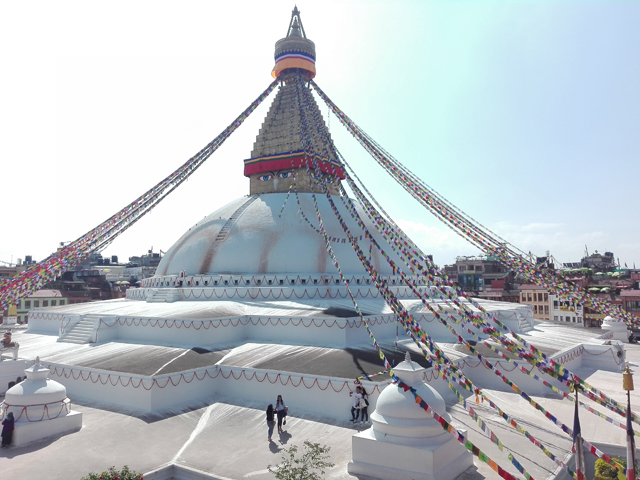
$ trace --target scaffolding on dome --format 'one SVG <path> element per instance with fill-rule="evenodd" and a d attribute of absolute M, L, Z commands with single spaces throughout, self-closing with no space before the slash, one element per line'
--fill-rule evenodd
<path fill-rule="evenodd" d="M 461 388 L 487 403 L 508 425 L 524 435 L 560 467 L 577 479 L 584 473 L 572 469 L 496 404 L 455 365 L 397 298 L 358 242 L 368 240 L 370 251 L 375 248 L 431 314 L 449 330 L 457 342 L 462 344 L 511 389 L 569 436 L 573 436 L 573 429 L 561 421 L 510 380 L 479 352 L 475 345 L 464 339 L 460 332 L 465 332 L 520 370 L 567 400 L 574 401 L 588 411 L 623 429 L 627 426 L 585 404 L 549 383 L 525 367 L 525 363 L 537 368 L 567 387 L 578 385 L 583 389 L 583 396 L 640 425 L 638 416 L 549 357 L 505 325 L 457 286 L 424 254 L 383 209 L 337 149 L 324 128 L 319 128 L 323 121 L 317 108 L 312 108 L 314 90 L 338 119 L 383 169 L 428 211 L 462 237 L 499 261 L 512 271 L 522 275 L 560 297 L 613 316 L 629 324 L 635 324 L 633 318 L 615 306 L 539 270 L 522 252 L 445 199 L 381 147 L 332 102 L 315 81 L 314 52 L 305 51 L 300 58 L 282 53 L 276 57 L 276 80 L 219 135 L 193 157 L 159 183 L 92 230 L 19 275 L 0 284 L 0 304 L 4 310 L 92 254 L 100 251 L 157 205 L 198 169 L 276 87 L 284 88 L 282 72 L 286 71 L 288 86 L 294 89 L 295 114 L 299 117 L 298 137 L 303 146 L 296 165 L 311 177 L 313 171 L 327 173 L 318 177 L 319 192 L 312 192 L 316 219 L 304 218 L 323 238 L 326 249 L 384 367 L 384 371 L 375 374 L 388 373 L 398 385 L 413 394 L 418 405 L 432 416 L 478 458 L 489 465 L 503 478 L 515 478 L 458 431 L 419 397 L 416 390 L 396 376 L 358 304 L 332 247 L 333 242 L 349 243 L 379 292 L 393 312 L 398 323 L 455 394 L 467 413 L 502 452 L 504 445 L 461 393 Z M 315 195 L 325 195 L 346 236 L 341 239 L 328 236 Z M 368 229 L 356 208 L 357 201 L 386 243 L 381 245 Z M 583 441 L 588 450 L 626 474 L 627 470 L 588 442 Z M 351 232 L 337 206 L 339 201 L 357 222 L 360 232 Z M 512 452 L 506 458 L 526 479 L 533 479 Z M 427 285 L 431 295 L 435 295 L 451 308 L 434 307 L 420 285 Z M 306 40 L 298 12 L 294 10 L 288 33 L 300 28 Z M 294 196 L 299 206 L 297 185 L 295 175 L 288 194 Z M 390 249 L 398 255 L 404 265 L 397 265 L 386 252 Z M 356 198 L 351 200 L 341 182 L 343 178 Z M 487 336 L 500 345 L 501 350 L 486 340 Z M 340 195 L 332 195 L 331 188 L 337 188 Z M 334 158 L 339 162 L 318 162 Z"/>

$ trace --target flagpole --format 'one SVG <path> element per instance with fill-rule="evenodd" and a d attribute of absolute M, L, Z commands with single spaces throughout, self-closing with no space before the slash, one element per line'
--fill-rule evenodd
<path fill-rule="evenodd" d="M 633 379 L 632 373 L 629 368 L 629 364 L 627 363 L 625 371 L 623 374 L 623 389 L 627 391 L 627 410 L 626 414 L 627 424 L 627 476 L 626 474 L 627 480 L 635 480 L 635 445 L 634 432 L 632 427 L 631 416 L 632 416 L 630 402 L 630 391 L 634 390 Z"/>
<path fill-rule="evenodd" d="M 583 444 L 579 419 L 579 411 L 578 406 L 579 404 L 578 395 L 580 387 L 578 380 L 574 379 L 570 387 L 570 391 L 575 394 L 575 409 L 574 414 L 573 437 L 573 445 L 572 450 L 575 454 L 576 472 L 576 480 L 585 480 L 586 469 L 583 448 Z"/>

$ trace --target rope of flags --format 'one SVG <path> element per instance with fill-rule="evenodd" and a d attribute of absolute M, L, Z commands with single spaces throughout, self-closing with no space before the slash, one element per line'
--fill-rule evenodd
<path fill-rule="evenodd" d="M 413 319 L 397 300 L 384 281 L 377 273 L 362 251 L 336 207 L 326 185 L 322 181 L 322 186 L 328 201 L 335 215 L 350 240 L 352 245 L 363 265 L 368 271 L 380 292 L 383 296 L 411 337 L 414 337 L 408 327 L 407 319 Z M 477 415 L 473 409 L 464 402 L 467 409 L 468 414 L 478 422 L 484 430 L 489 430 L 486 425 Z M 509 455 L 509 459 L 514 466 L 527 478 L 531 477 L 513 455 Z M 338 263 L 325 233 L 324 236 L 330 258 L 334 261 L 334 265 L 338 268 Z M 482 460 L 489 458 L 476 448 L 466 446 L 475 454 Z M 490 432 L 489 436 L 496 445 L 502 450 L 502 444 L 494 433 Z M 313 194 L 314 208 L 321 224 L 321 219 L 315 194 Z M 434 412 L 416 395 L 416 401 L 430 413 Z M 450 361 L 434 344 L 436 351 L 436 356 Z M 444 428 L 451 432 L 449 424 L 440 417 L 439 421 Z M 366 235 L 370 238 L 372 238 L 370 234 L 360 219 L 359 227 L 365 229 Z M 306 128 L 306 123 L 303 115 L 301 115 L 301 123 L 303 132 Z M 495 469 L 500 474 L 508 473 L 496 464 Z M 407 385 L 404 391 L 411 390 L 415 395 L 415 389 Z M 388 362 L 385 358 L 385 367 L 391 372 Z M 383 359 L 383 354 L 379 347 L 376 347 Z M 370 334 L 370 338 L 374 337 L 367 325 Z M 423 349 L 427 356 L 429 354 Z M 363 316 L 363 322 L 366 324 Z M 355 299 L 353 300 L 356 307 Z M 421 348 L 423 347 L 418 343 Z"/>
<path fill-rule="evenodd" d="M 131 226 L 152 209 L 199 168 L 246 119 L 278 85 L 278 80 L 274 80 L 261 95 L 234 120 L 227 128 L 195 155 L 170 175 L 108 219 L 73 242 L 61 248 L 44 260 L 28 268 L 22 273 L 0 283 L 0 309 L 6 309 L 11 305 L 16 305 L 22 298 L 26 297 L 74 266 L 91 254 L 105 247 L 116 237 Z"/>
<path fill-rule="evenodd" d="M 571 434 L 571 429 L 557 420 L 554 416 L 540 407 L 539 404 L 528 397 L 525 392 L 524 392 L 507 379 L 502 374 L 503 380 L 507 381 L 511 386 L 512 384 L 512 388 L 523 396 L 523 397 L 528 399 L 530 403 L 531 403 L 538 409 L 542 411 L 545 415 L 545 417 L 549 419 L 560 426 L 563 430 L 569 434 Z M 602 457 L 609 461 L 608 457 L 600 452 L 596 449 L 590 445 L 589 446 L 591 451 L 597 455 Z M 330 195 L 326 195 L 332 205 L 334 212 L 338 217 L 340 215 L 339 214 L 332 202 L 331 199 Z M 468 348 L 472 351 L 474 351 L 473 347 L 471 347 L 468 343 L 463 340 L 461 336 L 458 335 L 459 342 L 460 341 L 466 344 Z M 379 247 L 380 246 L 376 245 L 379 249 L 383 255 L 384 256 L 385 256 L 388 262 L 392 263 L 390 259 L 384 253 Z M 433 312 L 437 319 L 440 316 L 434 310 Z M 375 281 L 375 276 L 370 271 L 371 276 Z M 490 363 L 485 360 L 485 362 L 488 366 L 492 365 Z M 484 360 L 483 359 L 478 353 L 478 357 L 480 360 Z M 342 222 L 343 228 L 347 227 L 345 226 L 347 225 Z M 429 306 L 423 299 L 423 304 L 424 302 L 429 309 Z M 418 295 L 420 298 L 420 296 L 419 292 L 413 292 Z M 356 249 L 357 244 L 352 244 L 354 245 L 354 249 Z M 345 232 L 349 235 L 348 229 L 347 231 L 345 228 Z M 371 243 L 375 245 L 374 240 L 373 239 Z M 549 451 L 543 447 L 543 450 L 546 450 L 547 453 Z M 406 281 L 407 285 L 411 286 L 408 281 L 407 283 Z M 349 184 L 352 188 L 353 190 L 353 185 Z M 364 226 L 362 225 L 358 225 L 362 228 Z M 535 440 L 531 440 L 535 443 L 536 443 Z M 365 265 L 366 267 L 366 265 L 363 261 L 363 265 Z M 396 316 L 398 314 L 397 310 L 396 312 Z M 558 464 L 562 464 L 561 460 L 560 463 Z M 391 305 L 393 309 L 393 305 L 389 304 Z M 423 341 L 424 339 L 426 337 L 423 337 Z M 402 275 L 402 272 L 399 273 Z M 343 194 L 343 198 L 345 197 Z M 567 469 L 566 465 L 564 465 Z M 452 332 L 454 332 L 453 329 Z M 446 321 L 445 324 L 446 326 Z M 500 372 L 495 372 L 498 373 Z"/>
<path fill-rule="evenodd" d="M 404 167 L 392 165 L 390 160 L 381 153 L 382 149 L 375 146 L 373 142 L 325 95 L 315 82 L 311 81 L 313 88 L 331 109 L 345 126 L 385 169 L 392 172 L 394 177 L 407 190 L 426 206 L 434 205 L 432 212 L 448 212 L 448 210 L 410 180 L 402 181 L 401 175 L 394 176 L 396 172 L 401 171 Z M 553 365 L 554 369 L 567 380 L 569 371 L 549 358 L 543 353 L 528 343 L 494 318 L 491 319 L 507 333 L 511 333 L 515 338 L 528 348 L 544 362 Z M 618 312 L 619 308 L 600 302 L 598 298 L 593 298 L 586 292 L 573 292 L 580 297 L 578 301 L 596 309 L 604 310 L 608 313 L 624 317 L 626 313 Z M 513 270 L 519 267 L 519 272 L 529 277 L 534 273 L 538 275 L 538 284 L 542 276 L 529 262 L 522 258 L 513 259 L 505 254 L 501 258 L 505 264 Z M 477 240 L 484 250 L 488 248 L 486 241 L 482 240 L 480 233 L 473 231 L 458 218 L 451 213 L 447 213 L 449 222 L 461 227 L 466 236 L 457 230 L 453 230 L 472 242 Z M 553 284 L 559 284 L 564 290 L 554 292 L 567 298 L 575 288 L 552 278 L 550 283 L 544 283 L 554 294 Z M 594 394 L 604 401 L 603 405 L 612 405 L 618 409 L 624 411 L 616 402 L 580 379 L 581 385 L 591 389 Z M 505 244 L 503 243 L 498 246 L 488 249 L 495 254 L 505 252 Z M 634 422 L 639 423 L 636 415 L 632 413 Z M 476 301 L 472 301 L 473 306 L 479 307 Z M 417 195 L 416 191 L 420 191 L 423 195 Z M 445 221 L 441 216 L 435 215 L 443 221 Z M 408 180 L 405 175 L 404 180 Z"/>
<path fill-rule="evenodd" d="M 637 319 L 615 306 L 582 291 L 577 287 L 558 280 L 537 270 L 533 264 L 517 253 L 503 240 L 474 220 L 465 215 L 424 183 L 378 145 L 332 102 L 312 79 L 310 84 L 347 129 L 395 180 L 434 214 L 440 220 L 467 240 L 477 245 L 483 250 L 490 254 L 498 247 L 508 251 L 512 261 L 505 264 L 512 269 L 516 266 L 527 266 L 519 272 L 535 283 L 545 287 L 560 297 L 575 301 L 602 312 L 622 319 L 630 324 L 636 323 Z"/>

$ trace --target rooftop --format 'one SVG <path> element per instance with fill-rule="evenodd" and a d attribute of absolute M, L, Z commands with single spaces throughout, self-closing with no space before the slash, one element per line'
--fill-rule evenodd
<path fill-rule="evenodd" d="M 28 298 L 49 298 L 62 297 L 62 295 L 60 291 L 56 289 L 42 289 L 44 290 L 39 290 L 30 295 Z"/>

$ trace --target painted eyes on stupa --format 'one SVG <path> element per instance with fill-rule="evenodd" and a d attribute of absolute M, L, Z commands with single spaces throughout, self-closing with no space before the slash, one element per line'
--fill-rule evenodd
<path fill-rule="evenodd" d="M 267 174 L 265 175 L 260 176 L 257 178 L 261 181 L 268 181 L 274 178 L 272 174 Z"/>
<path fill-rule="evenodd" d="M 278 177 L 285 179 L 285 178 L 289 178 L 293 177 L 294 173 L 291 171 L 287 172 L 283 172 L 279 173 Z"/>

